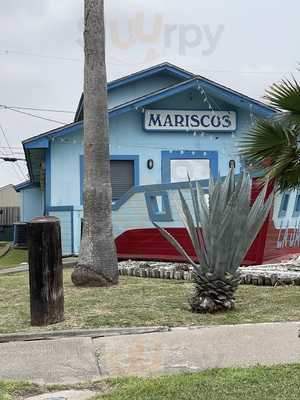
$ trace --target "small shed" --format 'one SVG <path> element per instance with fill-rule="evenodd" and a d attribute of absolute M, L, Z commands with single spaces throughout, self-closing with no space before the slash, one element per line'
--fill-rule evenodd
<path fill-rule="evenodd" d="M 0 241 L 13 241 L 13 224 L 18 221 L 19 221 L 20 217 L 20 195 L 15 189 L 14 185 L 10 184 L 0 188 Z"/>

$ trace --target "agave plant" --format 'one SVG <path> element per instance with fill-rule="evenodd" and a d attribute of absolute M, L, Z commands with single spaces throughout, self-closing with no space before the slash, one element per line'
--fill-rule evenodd
<path fill-rule="evenodd" d="M 237 180 L 234 174 L 235 169 L 231 168 L 225 180 L 219 178 L 216 182 L 211 178 L 209 185 L 209 201 L 205 198 L 205 194 L 199 182 L 195 182 L 196 188 L 190 181 L 190 189 L 192 202 L 190 207 L 180 189 L 178 208 L 193 245 L 198 262 L 194 261 L 172 235 L 155 223 L 154 224 L 160 231 L 163 237 L 169 241 L 186 259 L 193 267 L 195 282 L 195 289 L 190 302 L 192 311 L 201 313 L 223 311 L 234 308 L 235 302 L 234 296 L 240 280 L 240 275 L 238 269 L 248 250 L 255 239 L 269 213 L 273 199 L 273 193 L 266 201 L 267 185 L 266 183 L 252 206 L 251 205 L 251 178 L 246 172 Z"/>

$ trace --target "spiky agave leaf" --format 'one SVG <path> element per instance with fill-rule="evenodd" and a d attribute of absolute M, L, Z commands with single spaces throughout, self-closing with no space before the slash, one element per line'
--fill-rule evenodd
<path fill-rule="evenodd" d="M 273 192 L 266 201 L 260 208 L 259 210 L 251 213 L 251 211 L 247 217 L 247 221 L 244 230 L 244 235 L 241 236 L 236 248 L 231 267 L 231 270 L 238 268 L 246 254 L 250 248 L 270 212 L 271 207 L 273 203 L 274 197 Z M 253 208 L 257 209 L 257 205 L 261 203 L 261 198 L 258 197 L 252 207 Z M 266 189 L 262 190 L 266 192 Z"/>
<path fill-rule="evenodd" d="M 208 265 L 212 265 L 211 264 L 210 254 L 207 251 L 207 246 L 208 246 L 210 242 L 209 229 L 209 208 L 205 198 L 205 194 L 199 182 L 196 182 L 197 198 L 199 216 L 199 220 L 201 228 L 201 231 L 199 232 L 199 236 L 201 235 L 202 241 L 203 239 L 202 247 L 205 251 L 208 264 Z"/>
<path fill-rule="evenodd" d="M 182 212 L 182 218 L 191 240 L 192 241 L 195 252 L 200 264 L 205 268 L 207 268 L 207 262 L 200 245 L 198 234 L 194 224 L 194 221 L 188 205 L 181 191 L 182 190 L 178 190 L 181 204 Z"/>
<path fill-rule="evenodd" d="M 244 174 L 241 185 L 238 188 L 240 189 L 234 191 L 226 206 L 225 210 L 219 225 L 219 247 L 217 250 L 217 260 L 215 266 L 215 272 L 217 276 L 222 276 L 228 271 L 232 272 L 230 268 L 237 244 L 241 236 L 243 236 L 249 210 L 249 201 L 250 203 L 249 193 L 251 185 L 249 174 Z M 238 264 L 235 269 L 236 270 L 239 266 Z"/>
<path fill-rule="evenodd" d="M 250 209 L 251 193 L 251 180 L 249 174 L 244 173 L 240 179 L 236 187 L 235 198 L 234 196 L 235 203 L 235 207 L 234 214 L 235 214 L 232 218 L 232 224 L 231 231 L 228 233 L 231 239 L 230 244 L 227 249 L 228 257 L 228 270 L 230 273 L 235 272 L 239 264 L 231 268 L 235 252 L 241 237 L 245 236 L 245 227 L 247 219 L 248 214 Z M 224 236 L 226 233 L 224 231 Z"/>
<path fill-rule="evenodd" d="M 219 176 L 214 185 L 213 190 L 210 194 L 209 205 L 209 223 L 207 229 L 207 234 L 209 237 L 208 243 L 206 243 L 207 247 L 207 252 L 209 256 L 210 262 L 210 271 L 213 273 L 215 270 L 216 263 L 221 263 L 217 260 L 218 256 L 220 261 L 220 257 L 218 254 L 218 249 L 220 245 L 220 237 L 219 233 L 220 229 L 220 222 L 223 218 L 224 212 L 230 199 L 234 192 L 235 182 L 234 170 L 232 167 L 224 181 Z"/>
<path fill-rule="evenodd" d="M 230 199 L 235 190 L 235 174 L 234 169 L 235 168 L 231 167 L 228 174 L 225 179 L 221 186 L 220 206 L 224 210 Z"/>
<path fill-rule="evenodd" d="M 194 247 L 195 252 L 200 264 L 202 265 L 203 270 L 207 271 L 208 269 L 209 261 L 207 255 L 206 246 L 202 236 L 202 232 L 194 226 L 193 218 L 188 205 L 180 189 L 178 192 L 179 193 L 180 207 L 176 201 L 179 214 L 187 230 Z M 190 188 L 192 201 L 198 204 L 194 206 L 194 211 L 196 215 L 195 219 L 199 221 L 200 225 L 200 220 L 199 205 L 198 200 L 195 195 L 192 185 Z"/>
<path fill-rule="evenodd" d="M 207 252 L 210 256 L 210 271 L 213 271 L 216 260 L 217 255 L 216 251 L 218 244 L 218 225 L 223 213 L 223 205 L 220 200 L 221 196 L 222 183 L 219 177 L 215 184 L 214 189 L 209 199 L 209 217 L 207 229 L 205 234 L 209 235 L 209 240 L 206 244 Z"/>
<path fill-rule="evenodd" d="M 215 181 L 213 176 L 210 176 L 209 183 L 209 196 L 211 196 L 214 190 L 215 186 Z"/>
<path fill-rule="evenodd" d="M 201 274 L 201 269 L 200 271 L 199 265 L 197 265 L 187 253 L 179 243 L 168 231 L 161 227 L 156 223 L 152 221 L 153 225 L 157 228 L 165 239 L 170 242 L 170 244 L 174 246 L 179 253 L 194 267 L 197 272 Z"/>
<path fill-rule="evenodd" d="M 195 219 L 196 223 L 195 232 L 196 242 L 199 247 L 197 250 L 196 254 L 200 262 L 203 257 L 204 259 L 204 265 L 207 270 L 209 262 L 207 255 L 205 243 L 203 239 L 203 235 L 200 228 L 201 226 L 201 218 L 199 205 L 199 201 L 202 199 L 198 199 L 198 192 L 197 188 L 195 193 L 195 191 L 192 183 L 190 179 L 189 177 L 189 185 L 192 201 Z"/>
<path fill-rule="evenodd" d="M 257 218 L 252 218 L 252 219 L 248 217 L 245 231 L 246 235 L 244 243 L 244 246 L 241 246 L 241 254 L 243 251 L 244 255 L 245 255 L 251 246 L 259 232 L 262 226 L 270 212 L 270 210 L 272 206 L 274 198 L 274 194 L 272 193 L 264 204 L 261 208 L 259 214 L 255 217 Z M 242 259 L 244 256 L 241 259 L 242 262 Z"/>
<path fill-rule="evenodd" d="M 253 204 L 250 210 L 248 217 L 249 220 L 256 220 L 258 217 L 259 219 L 259 214 L 261 210 L 264 205 L 266 198 L 269 182 L 268 182 L 266 183 L 265 183 L 256 199 Z"/>

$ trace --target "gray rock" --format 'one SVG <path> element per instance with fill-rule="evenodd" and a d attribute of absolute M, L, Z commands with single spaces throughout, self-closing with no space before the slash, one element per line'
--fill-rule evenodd
<path fill-rule="evenodd" d="M 139 277 L 140 277 L 140 269 L 139 268 L 135 268 L 134 272 L 134 276 Z"/>
<path fill-rule="evenodd" d="M 167 271 L 165 271 L 165 279 L 171 279 L 171 271 L 169 270 Z"/>
<path fill-rule="evenodd" d="M 153 270 L 154 278 L 160 278 L 160 272 L 158 268 L 154 268 Z"/>
<path fill-rule="evenodd" d="M 140 276 L 142 277 L 146 277 L 146 272 L 145 268 L 140 268 Z"/>
<path fill-rule="evenodd" d="M 271 277 L 270 276 L 272 286 L 275 286 L 278 282 L 278 276 L 276 274 L 272 274 Z"/>

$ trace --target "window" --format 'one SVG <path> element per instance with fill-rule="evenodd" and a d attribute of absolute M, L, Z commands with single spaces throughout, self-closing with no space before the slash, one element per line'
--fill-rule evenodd
<path fill-rule="evenodd" d="M 138 165 L 135 165 L 136 157 L 132 155 L 132 159 L 114 159 L 110 160 L 111 177 L 112 191 L 112 197 L 113 201 L 117 200 L 123 195 L 130 190 L 131 187 L 138 183 L 138 179 L 135 175 L 135 168 L 138 169 Z M 82 205 L 83 203 L 83 191 L 84 169 L 84 157 L 80 155 L 80 199 Z"/>
<path fill-rule="evenodd" d="M 130 188 L 134 186 L 134 160 L 110 160 L 111 173 L 112 193 L 112 197 L 114 201 L 118 199 L 127 192 Z"/>
<path fill-rule="evenodd" d="M 187 159 L 181 158 L 183 159 L 175 159 L 171 160 L 171 183 L 179 182 L 183 182 L 187 181 L 189 176 L 191 180 L 195 180 L 210 179 L 210 161 L 207 159 Z"/>
<path fill-rule="evenodd" d="M 293 215 L 293 217 L 299 217 L 300 213 L 300 192 L 298 189 L 296 196 L 294 208 Z"/>
<path fill-rule="evenodd" d="M 172 221 L 172 217 L 171 212 L 169 200 L 168 193 L 163 191 L 156 192 L 145 192 L 145 197 L 148 210 L 149 217 L 151 221 L 158 222 L 163 222 Z"/>
<path fill-rule="evenodd" d="M 191 180 L 206 180 L 210 178 L 210 175 L 217 179 L 218 173 L 218 151 L 180 150 L 161 151 L 161 167 L 162 183 L 171 183 L 187 181 L 187 176 L 189 173 Z"/>
<path fill-rule="evenodd" d="M 287 212 L 289 203 L 290 195 L 289 193 L 284 193 L 282 196 L 279 212 L 278 216 L 281 218 L 285 217 Z"/>

